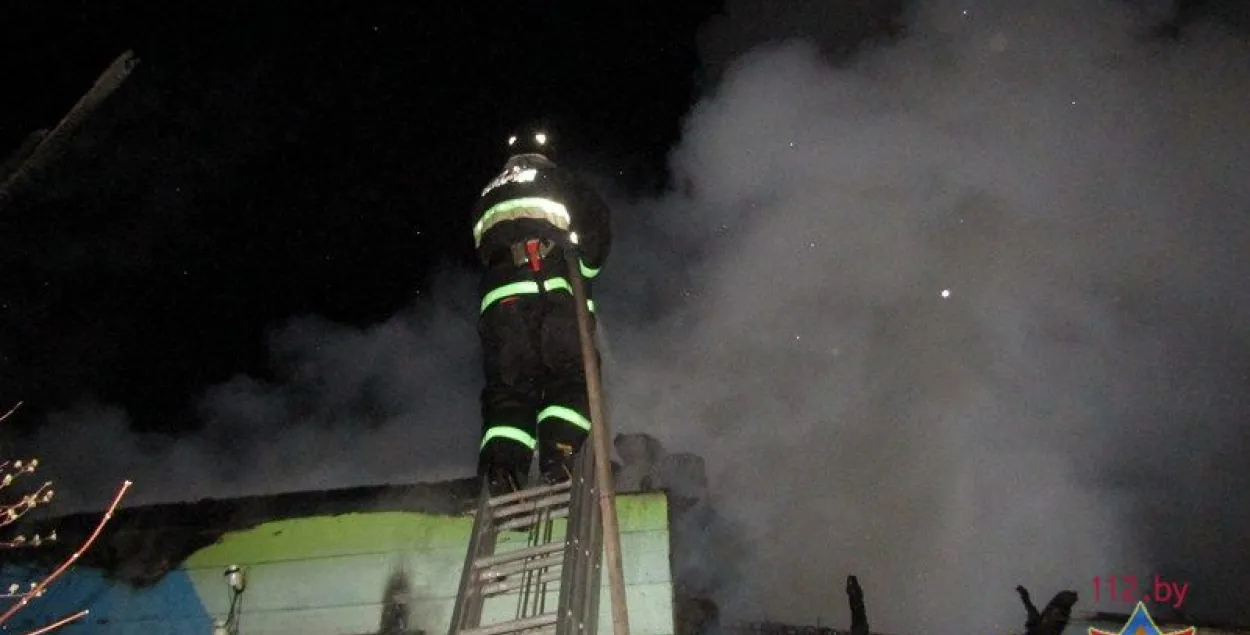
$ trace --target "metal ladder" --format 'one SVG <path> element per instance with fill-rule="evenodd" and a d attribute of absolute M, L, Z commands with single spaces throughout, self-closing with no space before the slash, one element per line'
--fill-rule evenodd
<path fill-rule="evenodd" d="M 480 496 L 448 635 L 595 635 L 599 621 L 600 579 L 603 538 L 601 514 L 594 478 L 594 455 L 591 443 L 585 443 L 577 458 L 571 479 L 557 485 L 537 487 L 491 498 L 484 485 Z M 526 546 L 497 552 L 499 536 L 507 531 L 528 531 Z M 492 614 L 505 612 L 495 608 L 510 601 L 516 605 L 509 618 L 483 624 L 483 615 L 490 606 Z M 548 606 L 549 584 L 559 584 L 554 608 Z M 564 532 L 556 532 L 556 519 L 566 519 Z"/>

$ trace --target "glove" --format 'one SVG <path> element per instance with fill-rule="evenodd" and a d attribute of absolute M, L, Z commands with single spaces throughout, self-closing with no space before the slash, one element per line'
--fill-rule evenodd
<path fill-rule="evenodd" d="M 567 232 L 564 232 L 561 236 L 560 246 L 567 251 L 574 253 L 578 253 L 579 247 L 579 239 L 576 231 L 571 230 Z"/>

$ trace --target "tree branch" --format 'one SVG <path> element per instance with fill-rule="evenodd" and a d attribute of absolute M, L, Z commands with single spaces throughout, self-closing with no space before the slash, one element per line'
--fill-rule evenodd
<path fill-rule="evenodd" d="M 60 564 L 58 568 L 36 585 L 16 603 L 0 616 L 0 626 L 6 622 L 29 603 L 32 598 L 41 596 L 45 588 L 61 575 L 71 566 L 87 551 L 100 535 L 104 527 L 112 517 L 121 500 L 131 485 L 131 481 L 125 480 L 92 533 L 72 555 Z"/>
<path fill-rule="evenodd" d="M 0 423 L 4 422 L 10 416 L 23 405 L 23 402 L 19 401 L 3 415 L 0 418 Z"/>
<path fill-rule="evenodd" d="M 52 483 L 47 481 L 34 492 L 25 495 L 15 503 L 6 505 L 0 505 L 0 528 L 13 523 L 40 504 L 49 502 L 53 496 Z"/>
<path fill-rule="evenodd" d="M 57 621 L 33 631 L 28 632 L 24 635 L 41 635 L 49 632 L 82 618 L 88 614 L 90 611 L 85 609 Z"/>

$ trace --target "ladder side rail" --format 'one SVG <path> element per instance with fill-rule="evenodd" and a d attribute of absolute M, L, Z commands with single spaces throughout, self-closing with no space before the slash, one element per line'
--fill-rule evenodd
<path fill-rule="evenodd" d="M 493 555 L 494 542 L 491 538 L 493 519 L 490 512 L 489 495 L 485 483 L 483 483 L 470 539 L 467 546 L 465 559 L 448 635 L 458 635 L 462 630 L 474 628 L 480 625 L 483 600 L 478 583 L 478 572 L 477 561 L 483 557 Z"/>
<path fill-rule="evenodd" d="M 583 571 L 582 578 L 583 595 L 579 609 L 582 617 L 582 634 L 591 635 L 595 633 L 599 624 L 599 602 L 602 592 L 599 575 L 599 569 L 603 548 L 603 522 L 601 500 L 603 494 L 596 470 L 597 461 L 602 458 L 593 451 L 585 457 L 583 465 L 579 466 L 584 475 L 585 491 L 584 498 L 587 508 L 583 538 L 582 561 L 580 565 Z"/>
<path fill-rule="evenodd" d="M 556 635 L 574 635 L 578 632 L 574 612 L 574 598 L 576 590 L 581 584 L 578 564 L 579 558 L 579 537 L 583 530 L 586 507 L 585 484 L 581 468 L 582 457 L 590 451 L 588 444 L 584 444 L 580 452 L 570 481 L 571 485 L 569 511 L 566 526 L 563 569 L 558 594 L 557 610 L 559 614 Z"/>
<path fill-rule="evenodd" d="M 565 569 L 561 584 L 560 606 L 561 620 L 557 626 L 557 635 L 582 635 L 587 627 L 588 593 L 592 592 L 589 583 L 590 546 L 596 533 L 595 518 L 596 500 L 592 469 L 594 452 L 591 444 L 584 444 L 578 458 L 572 477 L 574 492 L 570 502 L 577 505 L 576 516 L 571 509 L 566 538 L 566 550 Z"/>
<path fill-rule="evenodd" d="M 590 479 L 591 486 L 590 506 L 590 517 L 587 522 L 591 528 L 588 560 L 584 566 L 587 568 L 586 585 L 588 592 L 586 612 L 589 617 L 585 629 L 585 635 L 596 635 L 599 624 L 600 602 L 604 591 L 601 582 L 602 565 L 604 552 L 604 539 L 602 509 L 597 500 L 603 494 L 596 483 Z"/>
<path fill-rule="evenodd" d="M 589 309 L 585 283 L 581 274 L 581 262 L 575 239 L 564 250 L 577 317 L 579 338 L 582 350 L 583 369 L 586 377 L 588 402 L 591 425 L 589 441 L 594 448 L 595 459 L 590 466 L 593 470 L 597 501 L 602 508 L 601 517 L 604 567 L 608 576 L 613 627 L 613 635 L 629 635 L 630 630 L 621 552 L 619 523 L 615 502 L 611 457 L 611 438 L 609 421 L 603 403 L 602 381 L 592 319 Z"/>

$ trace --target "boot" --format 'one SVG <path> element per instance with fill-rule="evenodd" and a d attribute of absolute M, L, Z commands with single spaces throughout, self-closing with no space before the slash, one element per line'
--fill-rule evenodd
<path fill-rule="evenodd" d="M 495 467 L 487 471 L 486 477 L 489 496 L 493 498 L 518 491 L 521 487 L 516 474 L 511 470 L 499 467 Z"/>
<path fill-rule="evenodd" d="M 565 482 L 571 479 L 571 474 L 575 465 L 575 456 L 571 445 L 560 443 L 556 443 L 554 456 L 540 457 L 540 473 L 543 484 L 549 486 Z"/>
<path fill-rule="evenodd" d="M 542 473 L 541 478 L 544 486 L 551 486 L 565 482 L 571 479 L 571 474 L 562 466 L 556 466 L 556 468 Z"/>

